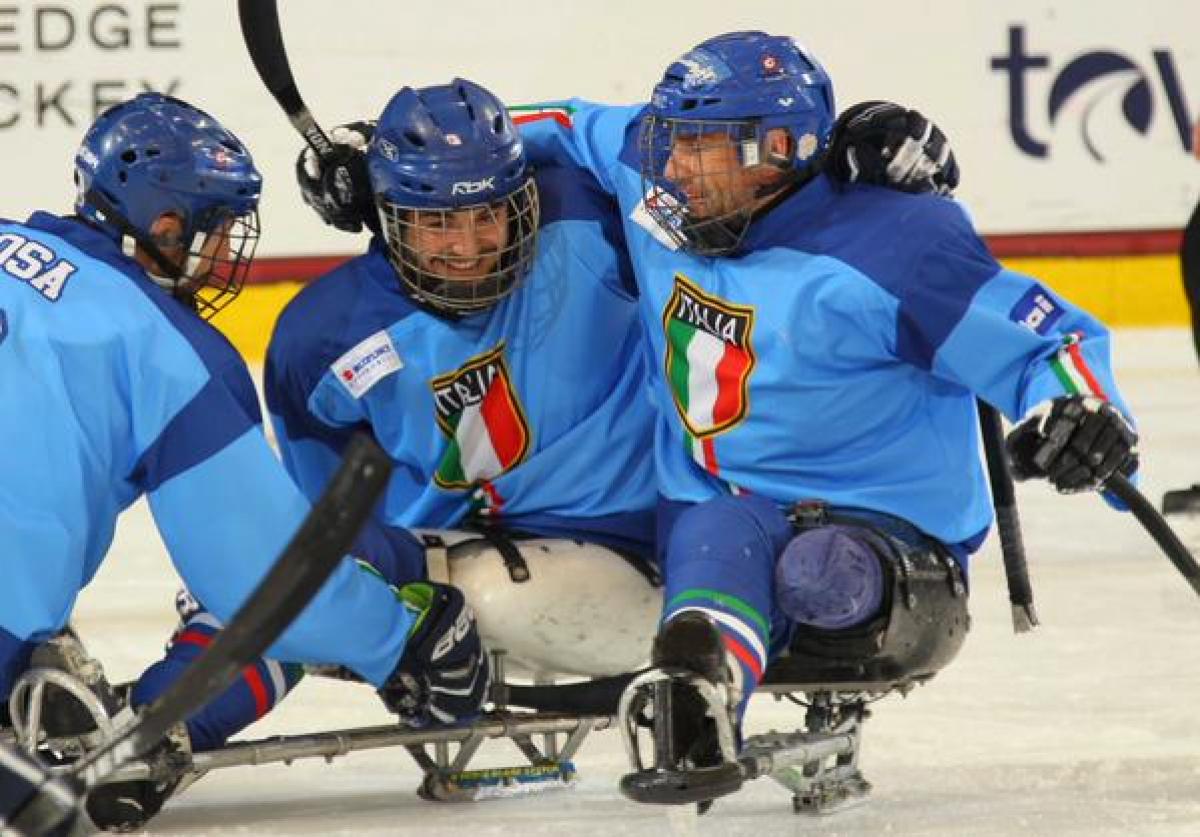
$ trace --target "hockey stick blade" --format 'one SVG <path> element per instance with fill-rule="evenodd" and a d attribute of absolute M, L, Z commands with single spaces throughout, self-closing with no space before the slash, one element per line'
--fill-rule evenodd
<path fill-rule="evenodd" d="M 87 755 L 72 771 L 89 788 L 118 767 L 152 749 L 172 726 L 191 715 L 231 685 L 242 669 L 260 656 L 301 612 L 321 588 L 351 546 L 385 488 L 391 472 L 391 460 L 368 436 L 358 435 L 348 445 L 341 465 L 326 489 L 264 579 L 204 653 L 187 668 L 179 680 L 106 745 Z"/>
<path fill-rule="evenodd" d="M 1014 633 L 1027 633 L 1039 624 L 1033 601 L 1033 596 L 1015 493 L 1014 482 L 1008 467 L 1004 442 L 1002 419 L 998 410 L 980 399 L 978 406 L 980 426 L 1008 590 Z"/>
<path fill-rule="evenodd" d="M 1160 547 L 1196 593 L 1200 596 L 1200 567 L 1195 558 L 1156 509 L 1128 479 L 1120 474 L 1113 474 L 1105 484 L 1105 488 L 1128 506 L 1133 514 Z"/>
<path fill-rule="evenodd" d="M 333 144 L 307 108 L 300 94 L 290 67 L 281 31 L 276 0 L 239 0 L 238 7 L 240 26 L 248 52 L 262 81 L 288 117 L 294 127 L 319 157 L 326 158 L 334 151 Z"/>

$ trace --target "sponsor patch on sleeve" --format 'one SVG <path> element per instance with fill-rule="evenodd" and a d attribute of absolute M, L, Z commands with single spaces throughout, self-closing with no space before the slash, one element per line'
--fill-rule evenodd
<path fill-rule="evenodd" d="M 403 364 L 388 334 L 384 329 L 363 340 L 335 361 L 330 367 L 333 373 L 354 398 L 360 398 L 383 378 L 403 368 Z"/>
<path fill-rule="evenodd" d="M 1035 284 L 1021 297 L 1011 310 L 1009 315 L 1012 320 L 1026 326 L 1039 335 L 1046 335 L 1062 317 L 1065 312 L 1045 289 Z"/>

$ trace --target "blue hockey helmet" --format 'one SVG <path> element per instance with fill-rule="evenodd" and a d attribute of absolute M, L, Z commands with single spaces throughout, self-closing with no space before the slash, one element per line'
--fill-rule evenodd
<path fill-rule="evenodd" d="M 154 265 L 147 270 L 152 279 L 208 318 L 238 295 L 247 274 L 259 235 L 257 212 L 262 180 L 246 147 L 211 116 L 187 103 L 159 93 L 143 93 L 100 114 L 85 135 L 75 157 L 76 211 L 79 216 L 118 239 L 130 256 L 141 249 Z M 164 215 L 177 219 L 170 234 L 154 233 L 155 222 Z"/>
<path fill-rule="evenodd" d="M 817 61 L 791 38 L 752 31 L 728 33 L 706 40 L 672 63 L 653 91 L 640 136 L 641 167 L 648 211 L 680 247 L 705 255 L 719 255 L 736 250 L 756 208 L 774 192 L 809 177 L 827 145 L 836 115 L 831 79 Z M 770 167 L 777 171 L 747 180 L 745 195 L 727 194 L 731 170 L 697 170 L 701 154 L 690 161 L 694 164 L 667 171 L 677 144 L 689 143 L 694 147 L 700 138 L 729 143 L 737 168 Z M 779 139 L 781 132 L 788 142 L 781 147 Z"/>
<path fill-rule="evenodd" d="M 520 137 L 503 104 L 491 92 L 467 80 L 457 79 L 446 85 L 402 89 L 386 104 L 367 151 L 368 170 L 390 259 L 407 292 L 423 304 L 443 314 L 463 315 L 490 307 L 515 289 L 532 264 L 539 222 L 538 196 Z"/>

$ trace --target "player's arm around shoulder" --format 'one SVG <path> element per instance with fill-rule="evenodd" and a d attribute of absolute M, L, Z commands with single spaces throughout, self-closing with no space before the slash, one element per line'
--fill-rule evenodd
<path fill-rule="evenodd" d="M 637 296 L 636 282 L 627 252 L 619 207 L 614 197 L 603 190 L 594 176 L 579 167 L 554 165 L 539 168 L 535 175 L 541 202 L 540 242 L 537 265 L 555 273 L 551 281 L 560 281 L 576 272 L 571 265 L 576 265 L 584 271 L 588 281 L 594 281 L 626 301 Z"/>
<path fill-rule="evenodd" d="M 530 161 L 536 166 L 557 164 L 580 166 L 592 173 L 605 191 L 615 194 L 616 182 L 613 176 L 630 124 L 638 118 L 643 106 L 617 106 L 598 104 L 579 99 L 509 107 L 509 111 L 519 131 Z"/>

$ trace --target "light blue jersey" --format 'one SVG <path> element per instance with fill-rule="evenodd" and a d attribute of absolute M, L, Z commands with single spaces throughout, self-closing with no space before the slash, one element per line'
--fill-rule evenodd
<path fill-rule="evenodd" d="M 645 551 L 652 542 L 655 491 L 650 444 L 653 422 L 630 266 L 620 247 L 620 228 L 614 203 L 578 167 L 545 169 L 536 175 L 542 211 L 537 254 L 530 273 L 516 291 L 490 309 L 459 320 L 447 320 L 416 306 L 403 290 L 381 240 L 374 240 L 368 252 L 306 287 L 281 314 L 267 355 L 266 396 L 286 465 L 310 497 L 324 484 L 350 431 L 368 426 L 397 464 L 379 519 L 382 525 L 367 549 L 373 562 L 388 562 L 387 530 L 402 527 L 454 527 L 469 519 L 489 519 L 508 529 L 588 539 Z M 424 572 L 418 555 L 404 567 L 390 566 L 384 574 L 417 576 Z"/>
<path fill-rule="evenodd" d="M 0 221 L 0 555 L 4 578 L 0 591 L 0 654 L 12 658 L 14 646 L 35 642 L 66 624 L 79 590 L 90 581 L 109 548 L 118 514 L 144 493 L 172 560 L 188 587 L 222 620 L 228 620 L 265 574 L 310 508 L 266 444 L 253 383 L 235 349 L 216 331 L 153 284 L 112 239 L 79 221 L 37 212 L 25 225 Z M 384 582 L 346 560 L 297 622 L 269 652 L 279 659 L 343 664 L 378 685 L 387 679 L 401 654 L 411 620 Z M 13 670 L 0 665 L 0 692 L 6 692 Z"/>
<path fill-rule="evenodd" d="M 1017 420 L 1042 401 L 1069 393 L 1090 392 L 1112 399 L 1128 414 L 1111 376 L 1109 334 L 1100 323 L 1036 282 L 998 265 L 955 201 L 865 186 L 839 187 L 821 176 L 791 194 L 751 225 L 740 256 L 710 259 L 678 252 L 645 211 L 636 142 L 643 107 L 603 107 L 575 101 L 558 108 L 558 118 L 531 121 L 522 132 L 533 162 L 568 161 L 587 168 L 618 201 L 642 299 L 641 313 L 651 352 L 650 378 L 658 413 L 654 449 L 661 491 L 670 500 L 695 503 L 729 492 L 750 492 L 784 503 L 816 497 L 836 506 L 864 508 L 904 518 L 945 543 L 975 548 L 993 519 L 990 498 L 978 451 L 977 395 Z"/>

